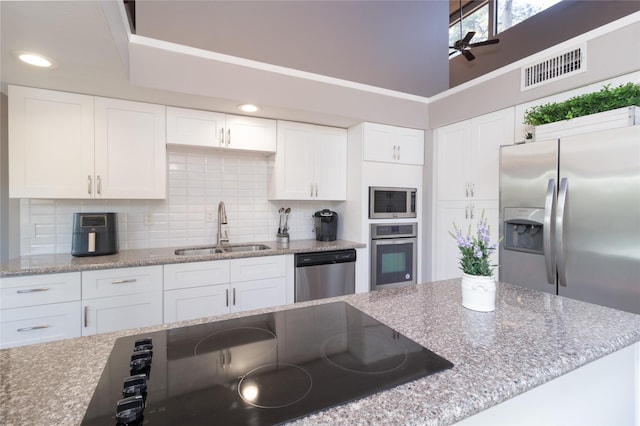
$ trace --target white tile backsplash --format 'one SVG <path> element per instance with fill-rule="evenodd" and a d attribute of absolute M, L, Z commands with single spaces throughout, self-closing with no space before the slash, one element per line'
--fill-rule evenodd
<path fill-rule="evenodd" d="M 279 207 L 290 207 L 289 230 L 291 240 L 316 238 L 313 232 L 313 213 L 323 208 L 334 208 L 334 203 L 315 201 L 268 201 L 268 157 L 258 153 L 204 150 L 192 148 L 171 147 L 167 153 L 168 163 L 167 200 L 68 200 L 22 199 L 20 203 L 21 255 L 70 253 L 71 247 L 73 212 L 118 212 L 118 232 L 120 249 L 138 249 L 211 244 L 216 243 L 218 203 L 224 200 L 229 224 L 222 227 L 228 232 L 231 243 L 244 243 L 256 241 L 275 241 L 279 218 L 278 211 Z"/>

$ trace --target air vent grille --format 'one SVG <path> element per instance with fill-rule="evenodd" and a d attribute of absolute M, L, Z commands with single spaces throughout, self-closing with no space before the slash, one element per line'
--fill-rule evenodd
<path fill-rule="evenodd" d="M 521 70 L 521 91 L 540 86 L 547 83 L 579 73 L 586 71 L 586 45 L 568 50 L 558 55 L 543 60 L 535 64 L 523 67 Z"/>

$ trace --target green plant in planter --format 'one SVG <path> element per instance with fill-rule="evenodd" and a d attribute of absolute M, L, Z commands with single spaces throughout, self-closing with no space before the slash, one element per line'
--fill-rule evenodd
<path fill-rule="evenodd" d="M 581 95 L 571 98 L 563 102 L 551 103 L 533 107 L 525 111 L 524 118 L 524 124 L 536 126 L 578 117 L 630 106 L 640 106 L 640 84 L 632 83 L 628 83 L 611 89 L 609 85 L 605 85 L 600 91 Z"/>

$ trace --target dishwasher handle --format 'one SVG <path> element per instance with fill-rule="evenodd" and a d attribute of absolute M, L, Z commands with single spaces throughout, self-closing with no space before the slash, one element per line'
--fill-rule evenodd
<path fill-rule="evenodd" d="M 296 267 L 303 267 L 327 264 L 334 264 L 350 262 L 356 262 L 356 253 L 355 249 L 350 249 L 346 250 L 332 251 L 322 252 L 318 252 L 295 254 L 295 263 Z"/>

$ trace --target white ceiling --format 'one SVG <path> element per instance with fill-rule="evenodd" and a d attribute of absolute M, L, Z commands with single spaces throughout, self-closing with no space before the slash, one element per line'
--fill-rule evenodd
<path fill-rule="evenodd" d="M 5 94 L 7 84 L 14 84 L 227 112 L 236 112 L 237 103 L 248 101 L 258 102 L 262 107 L 261 116 L 319 123 L 346 127 L 363 120 L 382 122 L 412 127 L 427 128 L 427 98 L 399 92 L 338 78 L 326 78 L 312 73 L 231 58 L 201 49 L 193 49 L 143 36 L 127 34 L 123 8 L 120 0 L 86 1 L 4 1 L 0 1 L 1 36 L 1 68 L 2 90 Z M 55 59 L 59 65 L 55 70 L 36 69 L 20 63 L 12 53 L 19 50 L 36 51 Z"/>

